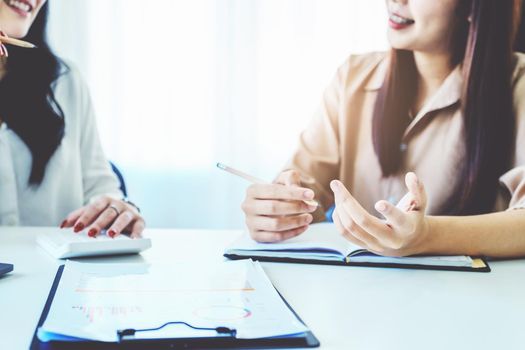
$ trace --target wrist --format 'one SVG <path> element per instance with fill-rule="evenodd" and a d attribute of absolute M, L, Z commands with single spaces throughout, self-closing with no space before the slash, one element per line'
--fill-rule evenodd
<path fill-rule="evenodd" d="M 432 222 L 431 217 L 427 216 L 428 215 L 423 215 L 420 226 L 417 233 L 418 238 L 413 247 L 409 253 L 409 255 L 423 255 L 430 254 L 432 250 L 433 243 L 432 242 Z"/>

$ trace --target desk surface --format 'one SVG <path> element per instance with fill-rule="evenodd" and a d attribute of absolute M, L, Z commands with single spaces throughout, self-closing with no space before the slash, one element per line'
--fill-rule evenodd
<path fill-rule="evenodd" d="M 492 273 L 476 273 L 289 264 L 275 263 L 263 263 L 264 268 L 273 283 L 318 337 L 324 349 L 498 349 L 525 349 L 525 260 L 491 262 Z M 35 244 L 36 235 L 44 228 L 0 228 L 0 262 L 14 263 L 15 270 L 0 280 L 0 349 L 27 349 L 60 261 L 55 260 Z M 147 230 L 145 235 L 152 238 L 153 248 L 140 255 L 111 258 L 88 259 L 92 262 L 148 262 L 219 261 L 224 247 L 239 235 L 238 231 L 172 230 Z"/>

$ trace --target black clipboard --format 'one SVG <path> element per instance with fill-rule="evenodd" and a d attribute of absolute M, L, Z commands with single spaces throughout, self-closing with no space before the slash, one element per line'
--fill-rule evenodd
<path fill-rule="evenodd" d="M 251 259 L 256 261 L 267 262 L 280 262 L 306 264 L 325 265 L 348 266 L 375 267 L 409 269 L 433 270 L 450 271 L 477 272 L 491 272 L 491 268 L 485 259 L 480 257 L 479 259 L 484 263 L 484 267 L 475 268 L 471 267 L 449 266 L 422 265 L 414 264 L 398 264 L 390 263 L 350 262 L 327 260 L 301 259 L 297 258 L 277 257 L 269 257 L 265 256 L 249 255 L 224 254 L 223 256 L 231 260 Z"/>
<path fill-rule="evenodd" d="M 63 350 L 67 349 L 84 350 L 96 349 L 99 350 L 130 349 L 136 350 L 148 348 L 153 350 L 160 349 L 226 349 L 251 349 L 274 348 L 303 348 L 320 347 L 320 342 L 310 330 L 296 337 L 279 337 L 252 339 L 238 339 L 234 337 L 202 338 L 155 339 L 139 340 L 126 340 L 119 343 L 111 343 L 95 341 L 58 341 L 42 342 L 38 339 L 37 334 L 38 328 L 42 326 L 48 314 L 64 269 L 65 265 L 61 265 L 58 269 L 39 321 L 34 333 L 30 348 L 32 350 Z M 279 293 L 284 303 L 297 318 L 300 322 L 304 323 L 280 293 Z"/>

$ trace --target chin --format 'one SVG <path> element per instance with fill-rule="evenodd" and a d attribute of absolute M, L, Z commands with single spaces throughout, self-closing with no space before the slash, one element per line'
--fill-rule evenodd
<path fill-rule="evenodd" d="M 21 16 L 17 14 L 6 4 L 5 0 L 0 0 L 0 29 L 5 32 L 9 36 L 15 38 L 22 38 L 26 36 L 28 32 L 33 21 L 33 15 L 29 14 L 25 16 Z"/>
<path fill-rule="evenodd" d="M 1 21 L 1 18 L 0 20 L 0 29 L 1 29 L 9 36 L 13 38 L 18 39 L 24 38 L 27 34 L 29 32 L 30 24 L 26 25 L 26 23 L 22 23 L 19 21 Z"/>
<path fill-rule="evenodd" d="M 9 29 L 5 28 L 7 29 L 3 29 L 4 33 L 5 33 L 10 37 L 18 39 L 24 38 L 27 34 L 29 30 L 29 28 L 25 28 Z"/>
<path fill-rule="evenodd" d="M 397 35 L 388 35 L 388 40 L 389 44 L 393 49 L 406 50 L 412 50 L 412 46 L 410 42 L 406 38 L 402 38 Z"/>

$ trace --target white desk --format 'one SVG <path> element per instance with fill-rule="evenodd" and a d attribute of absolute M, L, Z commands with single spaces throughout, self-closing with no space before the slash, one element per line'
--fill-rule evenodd
<path fill-rule="evenodd" d="M 525 349 L 525 260 L 492 262 L 492 273 L 475 273 L 305 265 L 267 263 L 263 265 L 274 284 L 318 337 L 324 349 L 492 349 Z M 0 228 L 0 261 L 15 264 L 14 271 L 0 280 L 0 349 L 16 350 L 28 348 L 59 263 L 35 245 L 35 237 L 43 228 Z M 139 256 L 93 259 L 89 261 L 114 262 L 146 260 L 153 263 L 157 261 L 221 260 L 222 249 L 240 233 L 232 231 L 158 230 L 147 230 L 146 235 L 153 239 L 153 248 Z"/>

